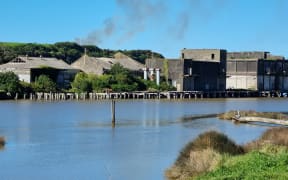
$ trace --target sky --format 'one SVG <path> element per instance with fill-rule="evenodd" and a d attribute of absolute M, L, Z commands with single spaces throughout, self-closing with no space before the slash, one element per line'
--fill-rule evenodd
<path fill-rule="evenodd" d="M 178 58 L 182 48 L 205 49 L 225 49 L 229 51 L 268 51 L 275 55 L 282 55 L 288 58 L 288 0 L 0 0 L 0 42 L 51 43 L 69 41 L 81 44 L 91 44 L 103 48 L 117 50 L 147 49 L 161 53 L 167 58 Z"/>

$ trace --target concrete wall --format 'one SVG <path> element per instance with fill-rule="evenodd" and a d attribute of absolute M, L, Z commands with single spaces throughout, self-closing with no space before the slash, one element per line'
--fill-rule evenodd
<path fill-rule="evenodd" d="M 182 91 L 183 89 L 183 61 L 181 60 L 169 59 L 167 60 L 168 64 L 168 77 L 171 81 L 172 86 L 174 81 L 174 86 L 176 82 L 176 86 L 173 87 L 176 87 L 177 91 Z"/>
<path fill-rule="evenodd" d="M 19 78 L 20 81 L 23 81 L 28 83 L 32 82 L 30 80 L 30 74 L 17 74 Z"/>
<path fill-rule="evenodd" d="M 255 76 L 251 75 L 253 76 L 233 75 L 235 76 L 231 76 L 227 77 L 226 82 L 226 89 L 241 89 L 254 90 L 258 90 L 257 83 L 257 78 L 256 74 Z"/>
<path fill-rule="evenodd" d="M 183 49 L 181 52 L 181 59 L 191 59 L 195 61 L 212 61 L 219 62 L 226 59 L 226 50 L 214 49 Z"/>
<path fill-rule="evenodd" d="M 246 74 L 252 75 L 256 75 L 258 71 L 258 60 L 227 60 L 227 75 L 248 75 Z"/>
<path fill-rule="evenodd" d="M 227 55 L 227 60 L 236 59 L 266 59 L 268 57 L 269 53 L 270 52 L 258 51 L 254 51 L 250 52 L 228 52 Z"/>
<path fill-rule="evenodd" d="M 161 76 L 164 76 L 164 63 L 168 62 L 167 63 L 168 67 L 168 78 L 171 84 L 172 85 L 177 88 L 178 91 L 182 91 L 183 89 L 183 61 L 179 59 L 167 59 L 155 58 L 153 59 L 146 59 L 146 60 L 145 64 L 147 68 L 160 68 L 161 70 Z"/>

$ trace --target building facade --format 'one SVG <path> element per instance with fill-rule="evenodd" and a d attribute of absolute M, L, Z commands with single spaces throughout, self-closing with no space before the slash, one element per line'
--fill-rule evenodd
<path fill-rule="evenodd" d="M 268 91 L 284 91 L 288 90 L 288 83 L 286 74 L 287 70 L 287 63 L 282 56 L 273 56 L 268 52 L 238 52 L 236 53 L 228 53 L 227 58 L 227 70 L 226 89 L 241 89 L 245 90 Z"/>
<path fill-rule="evenodd" d="M 288 63 L 283 56 L 276 56 L 272 55 L 268 52 L 263 51 L 239 52 L 228 52 L 222 49 L 182 49 L 179 59 L 146 59 L 146 68 L 161 68 L 161 76 L 168 76 L 169 82 L 180 91 L 213 91 L 236 90 L 272 91 L 288 91 Z"/>
<path fill-rule="evenodd" d="M 58 87 L 63 88 L 69 88 L 70 86 L 70 82 L 73 81 L 73 80 L 75 76 L 80 70 L 72 67 L 63 61 L 54 58 L 34 57 L 22 56 L 20 56 L 15 58 L 9 62 L 5 64 L 0 65 L 0 72 L 6 72 L 10 71 L 15 73 L 19 78 L 20 81 L 28 82 L 29 83 L 34 82 L 37 77 L 42 74 L 46 74 L 47 75 L 57 83 Z"/>

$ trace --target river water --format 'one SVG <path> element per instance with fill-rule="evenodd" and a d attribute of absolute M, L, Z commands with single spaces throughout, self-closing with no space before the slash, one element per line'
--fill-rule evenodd
<path fill-rule="evenodd" d="M 218 99 L 214 100 L 169 101 L 149 100 L 116 101 L 116 129 L 111 128 L 110 101 L 74 101 L 52 102 L 14 101 L 0 101 L 0 136 L 5 136 L 7 143 L 4 149 L 0 151 L 0 179 L 82 179 L 97 179 L 101 180 L 110 179 L 125 180 L 134 179 L 141 180 L 164 179 L 164 171 L 173 164 L 183 146 L 203 132 L 210 130 L 215 130 L 225 133 L 237 143 L 242 144 L 257 138 L 265 131 L 268 127 L 247 124 L 241 125 L 235 125 L 228 121 L 222 121 L 215 118 L 208 118 L 182 122 L 181 118 L 189 116 L 219 113 L 234 109 L 281 112 L 287 112 L 288 103 L 287 99 Z"/>

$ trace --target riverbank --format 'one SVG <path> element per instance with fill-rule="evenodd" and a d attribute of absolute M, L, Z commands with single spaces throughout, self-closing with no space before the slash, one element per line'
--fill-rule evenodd
<path fill-rule="evenodd" d="M 288 132 L 288 128 L 274 128 L 266 131 L 259 139 L 241 146 L 236 144 L 223 134 L 213 131 L 202 134 L 192 142 L 186 145 L 180 154 L 175 163 L 171 168 L 166 171 L 166 177 L 171 180 L 190 179 L 240 179 L 244 177 L 248 179 L 287 179 L 288 175 L 287 169 L 288 163 L 288 141 L 285 136 Z"/>
<path fill-rule="evenodd" d="M 136 92 L 118 92 L 96 93 L 77 93 L 67 92 L 51 93 L 53 92 L 47 93 L 41 92 L 18 94 L 20 93 L 11 94 L 2 92 L 0 95 L 0 99 L 4 100 L 5 99 L 12 99 L 19 100 L 17 99 L 44 100 L 57 100 L 55 101 L 62 100 L 92 100 L 115 99 L 169 99 L 167 100 L 174 99 L 192 99 L 215 98 L 236 98 L 259 97 L 278 97 L 287 98 L 287 92 L 264 91 L 258 92 L 260 91 L 211 91 L 207 92 L 201 91 L 165 91 L 161 92 L 155 91 L 157 92 L 143 91 L 138 91 Z"/>

